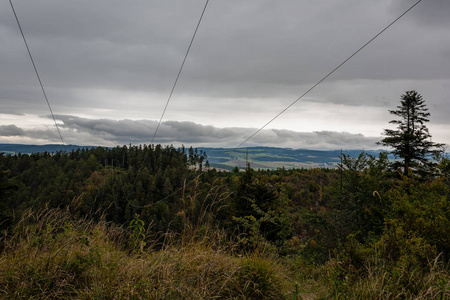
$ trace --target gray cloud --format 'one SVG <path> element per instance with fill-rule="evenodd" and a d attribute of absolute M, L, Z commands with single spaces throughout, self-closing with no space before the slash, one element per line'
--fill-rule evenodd
<path fill-rule="evenodd" d="M 384 0 L 374 1 L 340 0 L 308 1 L 231 0 L 210 2 L 167 112 L 168 119 L 176 121 L 164 122 L 159 139 L 186 141 L 187 131 L 195 129 L 200 133 L 191 141 L 201 143 L 225 141 L 248 136 L 253 131 L 235 127 L 256 127 L 267 122 L 415 2 L 411 0 Z M 131 121 L 136 119 L 157 120 L 162 111 L 204 4 L 203 0 L 181 1 L 136 1 L 129 3 L 117 0 L 77 1 L 25 0 L 14 3 L 54 112 L 64 118 L 65 134 L 74 139 L 85 139 L 82 143 L 95 142 L 94 136 L 105 142 L 135 142 L 151 139 L 155 121 Z M 326 104 L 341 105 L 357 115 L 366 112 L 368 107 L 378 109 L 394 109 L 403 91 L 415 89 L 423 95 L 432 114 L 432 120 L 448 127 L 450 80 L 447 66 L 450 62 L 449 0 L 426 0 L 419 5 L 292 108 L 299 112 L 299 119 L 316 118 L 319 109 L 313 110 L 312 105 Z M 42 115 L 48 114 L 48 109 L 39 86 L 8 2 L 0 2 L 0 99 L 3 113 Z M 284 139 L 284 135 L 264 131 L 251 142 L 266 141 L 270 138 Z M 332 122 L 313 131 L 344 131 Z M 297 137 L 314 143 L 317 133 L 311 132 Z M 358 128 L 358 119 L 348 118 L 346 127 Z M 366 120 L 381 128 L 370 115 Z M 0 120 L 0 125 L 9 125 L 9 120 Z M 334 143 L 330 136 L 326 145 Z"/>
<path fill-rule="evenodd" d="M 299 84 L 313 83 L 341 62 L 388 23 L 389 17 L 380 5 L 343 1 L 328 1 L 318 5 L 286 1 L 282 4 L 269 1 L 250 1 L 244 5 L 239 1 L 219 1 L 210 4 L 188 60 L 181 85 L 184 91 L 219 94 L 230 97 L 249 96 L 267 97 L 277 95 L 294 95 Z M 69 87 L 81 86 L 89 88 L 108 87 L 166 92 L 170 88 L 204 1 L 171 3 L 151 1 L 147 4 L 141 1 L 132 6 L 119 1 L 108 1 L 106 10 L 103 1 L 68 3 L 29 2 L 16 3 L 18 14 L 22 17 L 24 30 L 28 34 L 37 64 L 50 87 L 54 85 Z M 434 60 L 423 60 L 424 55 L 436 55 L 433 44 L 442 44 L 444 36 L 439 40 L 428 38 L 419 31 L 401 32 L 398 28 L 387 34 L 360 55 L 360 59 L 348 64 L 334 79 L 365 78 L 381 79 L 431 77 L 442 76 Z M 21 69 L 29 68 L 28 59 L 10 11 L 5 7 L 2 14 L 11 50 L 4 55 L 16 57 L 9 64 L 11 71 L 9 76 L 17 74 L 17 63 L 21 63 Z M 417 67 L 421 69 L 420 74 L 408 71 Z M 22 59 L 15 53 L 22 48 Z M 416 67 L 409 64 L 414 59 Z M 428 7 L 424 5 L 416 10 Z M 384 18 L 378 18 L 384 12 Z"/>
<path fill-rule="evenodd" d="M 1 125 L 0 128 L 0 136 L 21 136 L 25 135 L 25 132 L 20 128 L 14 125 Z"/>
<path fill-rule="evenodd" d="M 127 120 L 89 119 L 58 114 L 57 119 L 63 122 L 61 126 L 66 140 L 70 140 L 70 143 L 76 143 L 77 135 L 91 136 L 90 140 L 97 141 L 94 145 L 103 144 L 109 145 L 133 143 L 150 143 L 152 137 L 157 125 L 157 121 L 141 120 Z M 341 148 L 350 149 L 374 149 L 379 138 L 371 137 L 366 137 L 360 134 L 352 134 L 344 132 L 336 132 L 326 131 L 307 133 L 309 132 L 298 132 L 287 130 L 268 129 L 264 130 L 247 144 L 244 146 L 251 146 L 260 145 L 299 148 L 322 149 L 337 149 Z M 161 124 L 154 143 L 181 145 L 209 146 L 222 147 L 236 147 L 257 130 L 253 128 L 220 128 L 198 124 L 192 122 L 166 121 Z"/>
<path fill-rule="evenodd" d="M 411 16 L 418 22 L 423 25 L 431 26 L 435 27 L 448 26 L 450 25 L 450 20 L 448 16 L 450 15 L 450 2 L 446 0 L 429 0 L 420 2 L 417 7 L 418 8 L 411 12 Z M 418 1 L 416 0 L 398 0 L 392 2 L 392 7 L 395 14 L 399 13 L 407 7 Z"/>

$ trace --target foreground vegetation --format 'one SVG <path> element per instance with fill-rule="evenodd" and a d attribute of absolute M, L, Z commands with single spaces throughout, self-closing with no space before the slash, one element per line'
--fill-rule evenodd
<path fill-rule="evenodd" d="M 103 221 L 74 220 L 67 211 L 55 209 L 28 213 L 15 228 L 11 237 L 4 237 L 4 247 L 0 262 L 0 295 L 5 299 L 27 299 L 31 298 L 48 299 L 63 299 L 73 297 L 79 299 L 165 299 L 258 298 L 265 297 L 275 299 L 283 298 L 288 291 L 287 280 L 283 267 L 275 260 L 258 253 L 253 253 L 239 257 L 234 255 L 221 234 L 217 232 L 210 236 L 185 236 L 182 244 L 171 233 L 167 233 L 165 240 L 158 245 L 147 245 L 139 250 L 130 246 L 132 233 L 119 226 Z"/>
<path fill-rule="evenodd" d="M 420 240 L 415 240 L 416 244 L 407 246 L 401 258 L 395 261 L 383 253 L 392 241 L 383 240 L 373 249 L 360 249 L 359 263 L 364 264 L 364 270 L 354 270 L 354 264 L 348 261 L 349 257 L 355 257 L 355 252 L 350 256 L 342 254 L 322 265 L 308 265 L 301 256 L 290 256 L 282 257 L 259 250 L 241 253 L 235 249 L 238 245 L 230 241 L 223 232 L 183 232 L 183 238 L 167 232 L 161 242 L 151 237 L 142 237 L 145 244 L 135 245 L 136 231 L 140 232 L 140 228 L 129 229 L 101 220 L 97 222 L 74 219 L 68 210 L 47 209 L 37 212 L 27 212 L 9 236 L 3 236 L 0 260 L 0 298 L 5 299 L 173 299 L 361 299 L 446 299 L 450 296 L 449 273 L 438 257 L 428 259 L 419 255 L 424 248 Z M 350 246 L 347 251 L 356 250 Z"/>
<path fill-rule="evenodd" d="M 448 202 L 450 183 L 450 161 L 444 157 L 438 157 L 434 171 L 420 176 L 393 171 L 385 153 L 377 157 L 362 153 L 357 157 L 344 156 L 338 169 L 253 170 L 249 165 L 243 172 L 220 172 L 205 167 L 207 155 L 194 149 L 178 149 L 158 146 L 85 149 L 65 153 L 0 156 L 1 185 L 0 297 L 4 299 L 213 299 L 450 299 L 449 253 L 450 245 L 450 207 Z"/>

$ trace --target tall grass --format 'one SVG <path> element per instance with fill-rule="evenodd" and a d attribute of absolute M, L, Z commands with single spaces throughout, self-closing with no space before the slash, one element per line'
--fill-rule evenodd
<path fill-rule="evenodd" d="M 385 259 L 376 248 L 360 252 L 361 268 L 356 270 L 347 256 L 331 258 L 325 265 L 310 265 L 299 255 L 289 258 L 281 258 L 261 248 L 249 253 L 238 252 L 238 244 L 223 231 L 211 228 L 209 216 L 215 211 L 206 209 L 215 205 L 202 205 L 195 215 L 196 206 L 190 204 L 183 207 L 188 215 L 200 216 L 197 222 L 186 218 L 183 231 L 177 234 L 169 231 L 155 236 L 148 230 L 137 229 L 138 234 L 134 234 L 132 229 L 108 222 L 103 217 L 76 219 L 69 209 L 45 209 L 37 211 L 26 211 L 19 222 L 10 231 L 2 233 L 0 240 L 0 299 L 318 299 L 450 299 L 450 273 L 439 257 L 430 260 L 425 268 L 406 268 L 410 263 L 407 259 L 395 262 Z"/>
<path fill-rule="evenodd" d="M 301 256 L 290 260 L 289 266 L 293 269 L 291 273 L 297 281 L 301 283 L 300 288 L 303 299 L 404 299 L 450 299 L 450 273 L 447 264 L 441 260 L 439 255 L 433 259 L 429 260 L 427 265 L 420 268 L 410 269 L 402 262 L 388 260 L 375 251 L 367 254 L 363 259 L 361 270 L 357 268 L 353 264 L 340 257 L 331 258 L 323 265 L 312 266 L 305 263 Z"/>
<path fill-rule="evenodd" d="M 0 256 L 0 298 L 5 299 L 196 299 L 283 299 L 290 293 L 290 288 L 284 267 L 275 260 L 260 254 L 251 254 L 239 256 L 229 252 L 230 246 L 224 234 L 219 231 L 198 234 L 191 230 L 184 233 L 183 243 L 178 242 L 180 238 L 170 232 L 166 233 L 163 247 L 154 247 L 157 242 L 148 237 L 146 247 L 139 251 L 135 251 L 129 247 L 130 232 L 123 227 L 101 220 L 96 222 L 85 219 L 77 220 L 71 215 L 69 210 L 53 209 L 45 209 L 37 212 L 28 211 L 10 233 L 4 233 L 1 239 L 2 249 Z M 227 247 L 220 247 L 222 242 Z"/>
<path fill-rule="evenodd" d="M 439 256 L 429 262 L 422 270 L 414 270 L 399 273 L 383 264 L 379 265 L 366 265 L 366 276 L 356 279 L 354 283 L 345 293 L 348 298 L 355 299 L 450 299 L 450 275 L 446 266 L 440 261 Z"/>

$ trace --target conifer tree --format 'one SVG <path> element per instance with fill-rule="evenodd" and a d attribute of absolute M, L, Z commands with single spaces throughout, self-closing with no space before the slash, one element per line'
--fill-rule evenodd
<path fill-rule="evenodd" d="M 443 152 L 443 148 L 444 144 L 435 143 L 431 141 L 431 136 L 425 123 L 429 122 L 429 118 L 430 114 L 421 95 L 414 90 L 405 92 L 402 96 L 400 104 L 396 110 L 391 110 L 388 112 L 400 118 L 389 122 L 397 125 L 397 130 L 387 129 L 383 133 L 386 137 L 379 142 L 380 145 L 392 147 L 393 149 L 391 153 L 397 158 L 402 159 L 393 163 L 393 167 L 402 169 L 406 176 L 410 170 L 415 170 L 427 173 L 431 170 L 435 164 L 431 160 L 432 156 Z"/>

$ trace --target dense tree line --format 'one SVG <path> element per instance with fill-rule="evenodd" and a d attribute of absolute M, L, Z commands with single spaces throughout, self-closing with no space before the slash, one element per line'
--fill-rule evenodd
<path fill-rule="evenodd" d="M 9 224 L 27 208 L 39 209 L 45 206 L 54 207 L 65 207 L 77 200 L 77 213 L 84 216 L 99 211 L 106 214 L 108 219 L 120 223 L 129 222 L 137 211 L 138 206 L 148 206 L 163 198 L 167 198 L 163 203 L 174 201 L 170 194 L 181 188 L 186 180 L 191 180 L 195 173 L 188 170 L 194 167 L 198 169 L 206 157 L 205 153 L 193 150 L 177 149 L 173 147 L 151 146 L 144 146 L 117 147 L 110 149 L 106 148 L 80 149 L 67 153 L 62 152 L 9 155 L 1 155 L 0 162 L 3 188 L 2 195 L 2 214 L 3 226 Z M 156 206 L 164 211 L 164 203 Z M 169 216 L 157 216 L 169 220 Z"/>

